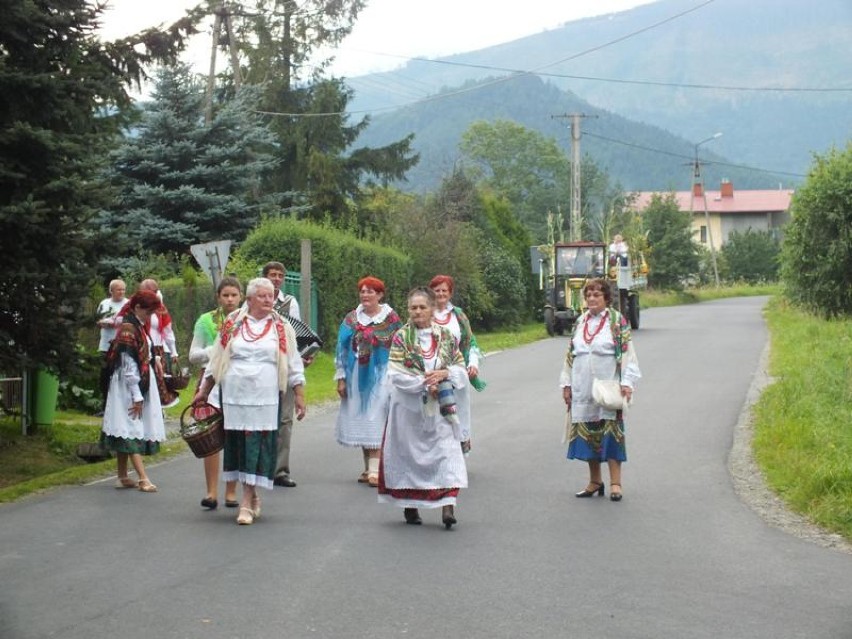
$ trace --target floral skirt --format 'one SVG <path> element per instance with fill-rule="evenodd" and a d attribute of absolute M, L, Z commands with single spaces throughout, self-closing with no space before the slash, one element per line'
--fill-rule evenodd
<path fill-rule="evenodd" d="M 610 460 L 627 461 L 624 423 L 619 413 L 617 419 L 588 422 L 575 422 L 571 424 L 567 458 L 588 461 L 597 461 L 604 462 Z"/>
<path fill-rule="evenodd" d="M 247 484 L 272 489 L 277 460 L 277 430 L 248 431 L 226 430 L 223 457 L 223 480 L 228 481 L 237 481 Z"/>
<path fill-rule="evenodd" d="M 159 453 L 160 448 L 160 442 L 140 439 L 133 439 L 118 437 L 104 434 L 102 431 L 100 440 L 101 446 L 106 449 L 117 453 L 151 455 Z"/>

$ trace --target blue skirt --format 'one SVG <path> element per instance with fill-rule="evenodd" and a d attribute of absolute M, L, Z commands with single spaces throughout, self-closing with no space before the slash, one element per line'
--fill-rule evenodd
<path fill-rule="evenodd" d="M 624 424 L 620 417 L 613 420 L 603 420 L 591 422 L 575 422 L 571 424 L 567 459 L 577 459 L 585 461 L 597 461 L 604 462 L 610 460 L 623 462 L 627 460 Z"/>

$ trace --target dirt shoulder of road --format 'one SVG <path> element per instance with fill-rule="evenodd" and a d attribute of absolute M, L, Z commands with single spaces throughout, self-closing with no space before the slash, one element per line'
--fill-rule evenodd
<path fill-rule="evenodd" d="M 741 499 L 769 524 L 790 534 L 825 547 L 852 554 L 852 544 L 841 535 L 824 530 L 788 508 L 781 499 L 768 488 L 752 453 L 753 423 L 752 408 L 758 400 L 763 389 L 775 381 L 768 373 L 768 365 L 770 348 L 768 342 L 761 356 L 758 368 L 751 385 L 737 424 L 735 428 L 733 445 L 729 457 L 728 466 L 733 479 L 735 489 Z"/>

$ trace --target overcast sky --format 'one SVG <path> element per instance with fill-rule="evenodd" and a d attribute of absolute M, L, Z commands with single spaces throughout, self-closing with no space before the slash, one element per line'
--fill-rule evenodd
<path fill-rule="evenodd" d="M 331 71 L 338 76 L 351 76 L 394 68 L 402 65 L 408 57 L 435 57 L 475 50 L 540 32 L 579 18 L 621 11 L 654 0 L 530 0 L 501 2 L 493 0 L 369 0 L 366 9 L 362 11 L 350 35 L 335 53 L 335 63 Z M 160 24 L 169 24 L 181 17 L 186 9 L 199 4 L 200 0 L 110 0 L 104 17 L 102 34 L 105 39 L 120 37 Z M 200 72 L 206 72 L 209 61 L 209 35 L 195 37 L 186 59 Z"/>

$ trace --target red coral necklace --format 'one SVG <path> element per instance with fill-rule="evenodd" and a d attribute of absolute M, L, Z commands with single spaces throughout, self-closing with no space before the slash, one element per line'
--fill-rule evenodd
<path fill-rule="evenodd" d="M 418 339 L 418 344 L 420 347 L 421 353 L 424 360 L 428 360 L 433 358 L 437 351 L 437 341 L 435 335 L 431 333 L 430 337 L 431 341 L 428 350 L 424 350 L 421 344 Z"/>
<path fill-rule="evenodd" d="M 258 333 L 253 332 L 249 324 L 249 319 L 247 318 L 242 322 L 241 331 L 244 341 L 249 342 L 255 342 L 261 339 L 267 335 L 271 329 L 273 321 L 273 317 L 270 317 L 265 324 L 264 328 Z"/>
<path fill-rule="evenodd" d="M 437 313 L 433 316 L 433 320 L 435 323 L 443 326 L 449 324 L 451 319 L 452 311 L 448 311 L 445 317 L 441 319 L 437 317 Z"/>
<path fill-rule="evenodd" d="M 589 328 L 589 321 L 591 317 L 590 315 L 584 323 L 583 330 L 583 339 L 586 344 L 590 344 L 593 340 L 601 331 L 606 321 L 608 312 L 601 313 L 601 318 L 596 329 L 590 333 Z"/>

